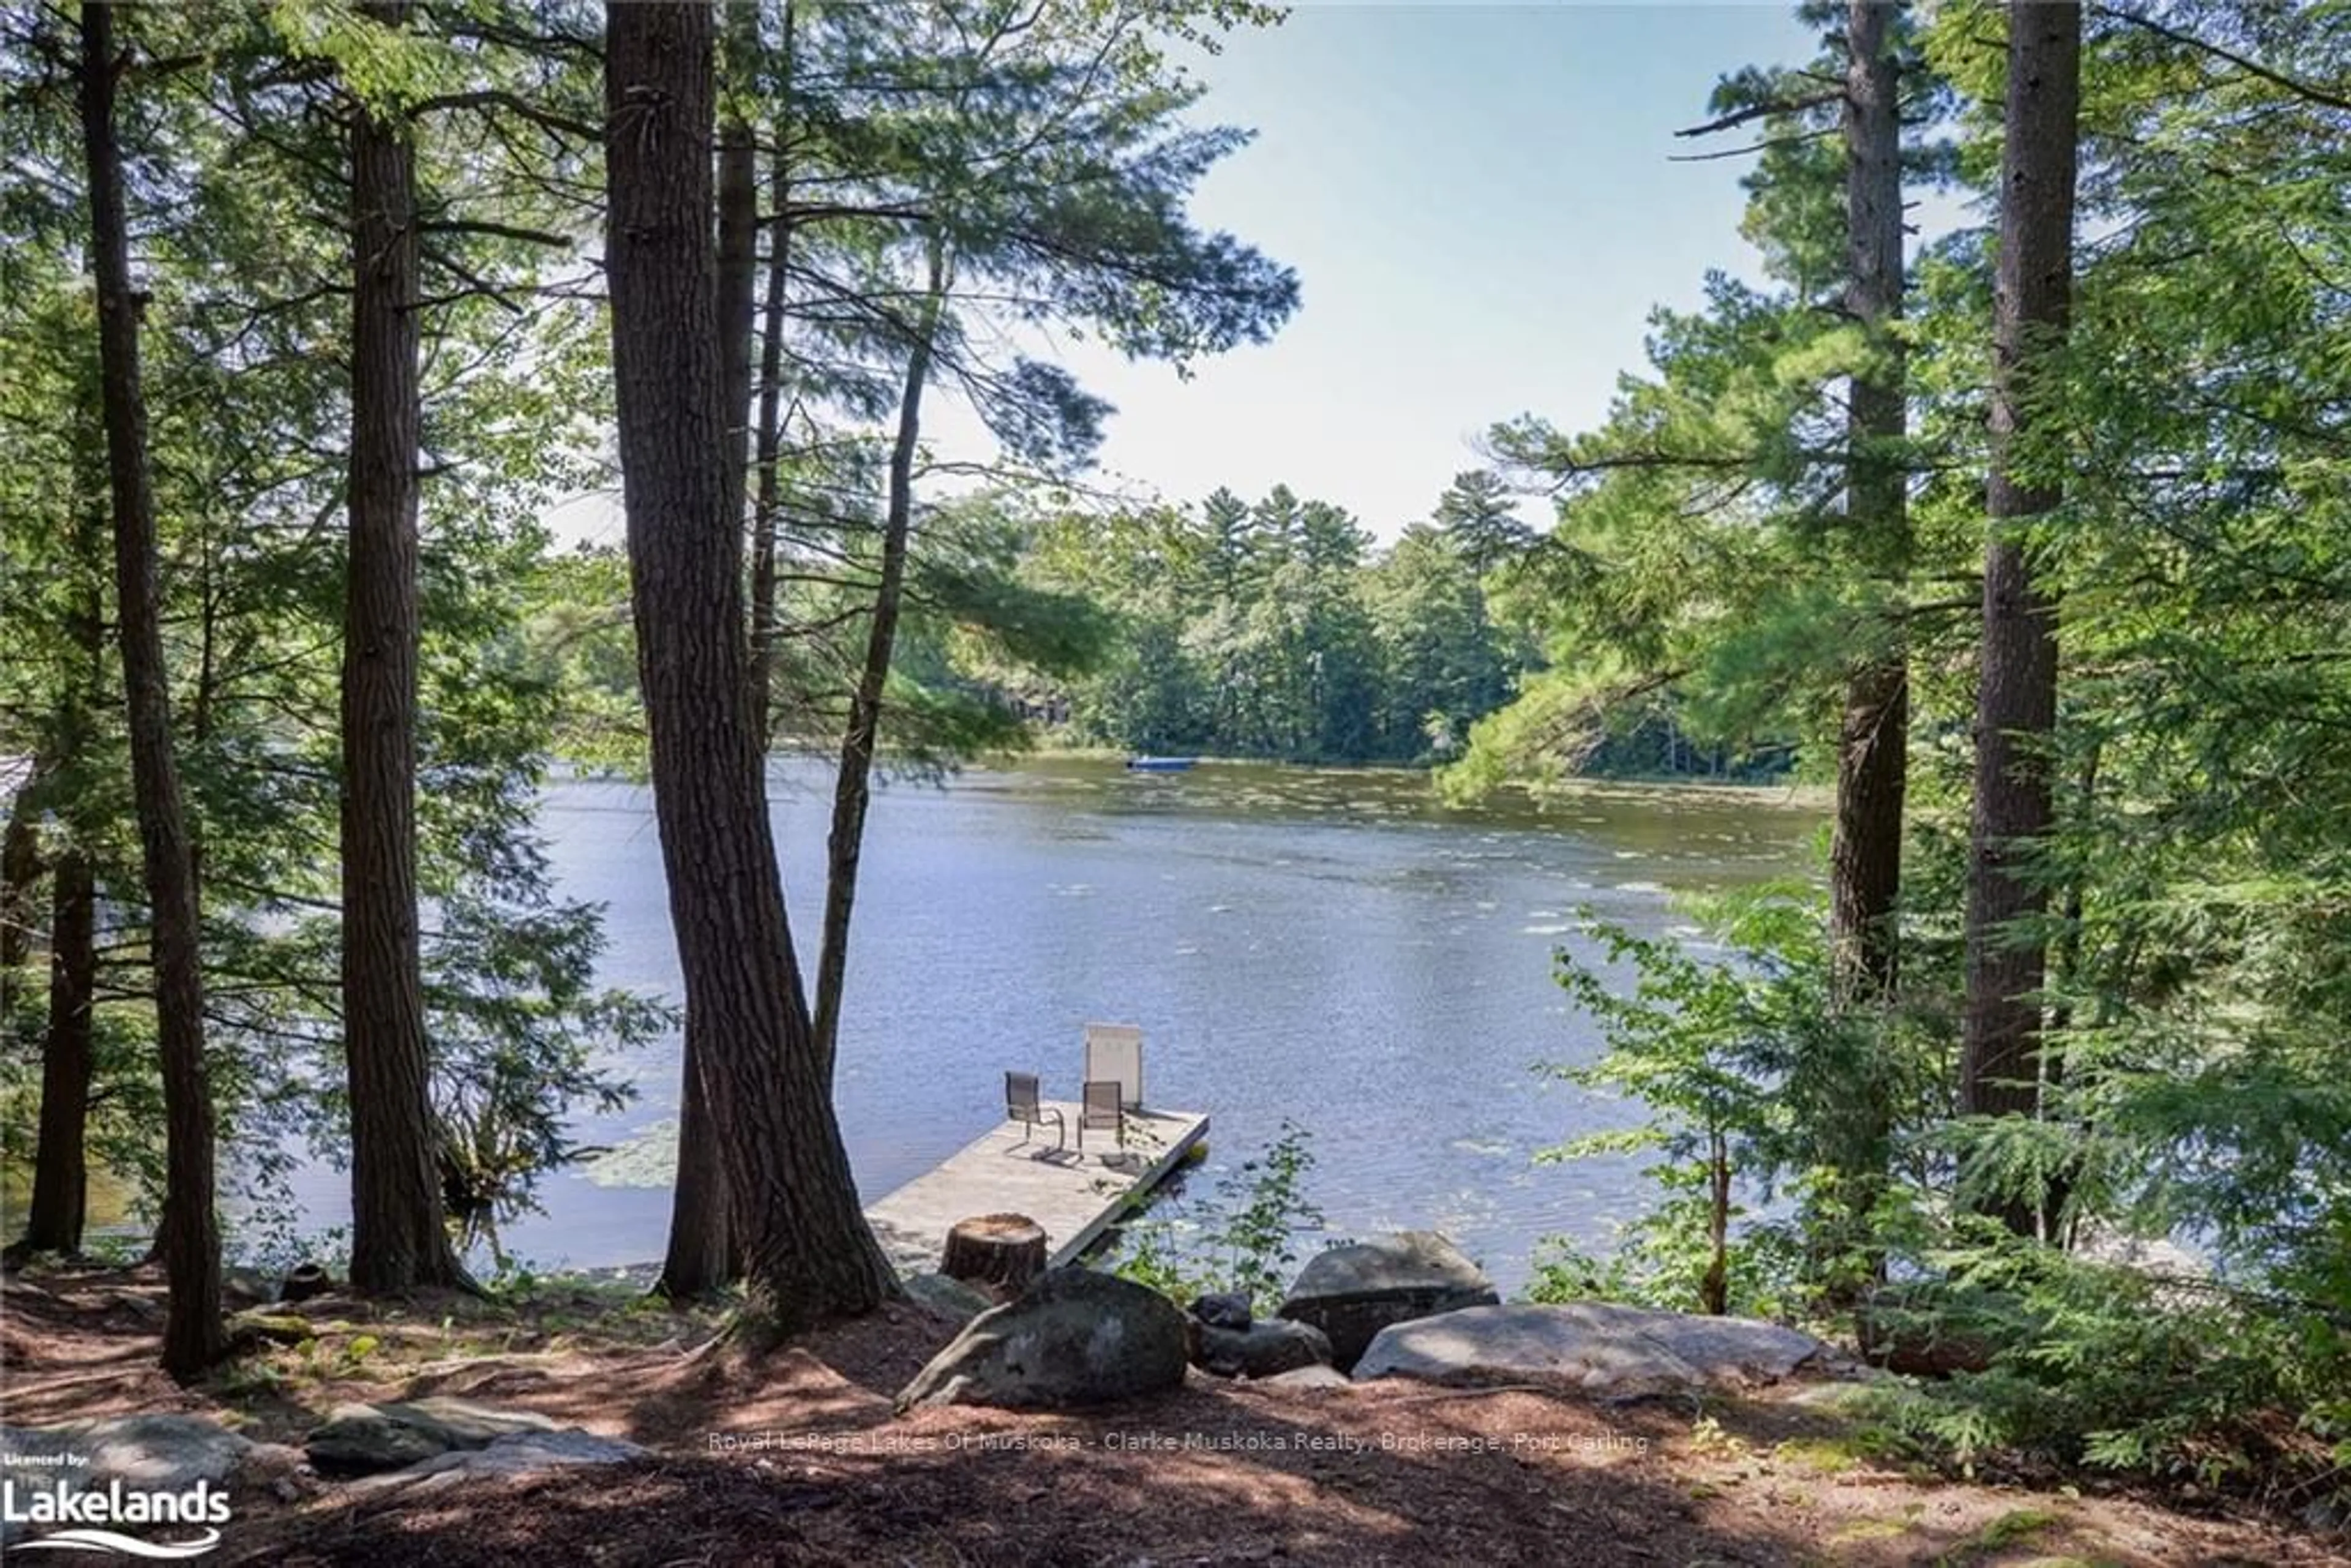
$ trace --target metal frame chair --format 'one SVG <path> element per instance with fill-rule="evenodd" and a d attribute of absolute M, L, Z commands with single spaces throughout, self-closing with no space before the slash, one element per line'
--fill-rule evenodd
<path fill-rule="evenodd" d="M 1087 1081 L 1082 1084 L 1081 1112 L 1078 1125 L 1078 1148 L 1082 1154 L 1084 1134 L 1089 1129 L 1109 1129 L 1113 1132 L 1118 1147 L 1123 1151 L 1126 1143 L 1125 1115 L 1122 1083 L 1116 1080 Z"/>
<path fill-rule="evenodd" d="M 1059 1108 L 1041 1104 L 1039 1075 L 1008 1071 L 1005 1075 L 1005 1084 L 1008 1119 L 1024 1124 L 1021 1144 L 1028 1144 L 1031 1130 L 1047 1124 L 1049 1120 L 1057 1130 L 1057 1151 L 1065 1151 L 1068 1146 L 1068 1126 L 1062 1113 Z M 1082 1149 L 1082 1128 L 1079 1148 Z"/>

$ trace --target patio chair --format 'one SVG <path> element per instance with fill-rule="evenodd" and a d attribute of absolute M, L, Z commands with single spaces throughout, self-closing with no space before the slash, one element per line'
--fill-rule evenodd
<path fill-rule="evenodd" d="M 1068 1129 L 1064 1115 L 1059 1108 L 1042 1104 L 1040 1098 L 1039 1075 L 1007 1071 L 1005 1082 L 1008 1119 L 1023 1124 L 1022 1145 L 1029 1141 L 1031 1130 L 1050 1123 L 1057 1130 L 1057 1150 L 1066 1150 Z"/>
<path fill-rule="evenodd" d="M 1086 1081 L 1082 1086 L 1081 1113 L 1078 1129 L 1078 1148 L 1082 1155 L 1084 1133 L 1088 1130 L 1111 1130 L 1120 1149 L 1123 1151 L 1126 1141 L 1125 1118 L 1121 1082 L 1115 1080 Z"/>

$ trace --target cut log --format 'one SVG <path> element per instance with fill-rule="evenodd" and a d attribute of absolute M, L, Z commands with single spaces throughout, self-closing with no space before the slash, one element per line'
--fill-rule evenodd
<path fill-rule="evenodd" d="M 1019 1294 L 1044 1270 L 1046 1261 L 1046 1233 L 1037 1222 L 1026 1216 L 1006 1213 L 966 1218 L 952 1226 L 946 1242 L 940 1271 L 952 1278 L 987 1288 L 1005 1300 Z"/>

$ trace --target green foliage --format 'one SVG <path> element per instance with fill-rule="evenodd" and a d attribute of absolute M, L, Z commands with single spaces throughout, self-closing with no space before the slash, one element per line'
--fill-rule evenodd
<path fill-rule="evenodd" d="M 1917 1125 L 1937 1101 L 1943 1046 L 1928 1019 L 1832 1005 L 1818 897 L 1804 888 L 1771 885 L 1701 903 L 1697 912 L 1726 955 L 1707 960 L 1672 939 L 1648 939 L 1583 916 L 1583 934 L 1601 946 L 1598 962 L 1559 954 L 1560 982 L 1603 1032 L 1606 1049 L 1591 1063 L 1544 1069 L 1576 1083 L 1633 1099 L 1648 1113 L 1640 1124 L 1573 1140 L 1537 1157 L 1552 1161 L 1654 1150 L 1660 1157 L 1643 1173 L 1658 1186 L 1661 1201 L 1627 1228 L 1619 1250 L 1602 1260 L 1556 1243 L 1532 1290 L 1539 1301 L 1602 1293 L 1673 1308 L 1784 1317 L 1812 1314 L 1823 1299 L 1849 1294 L 1874 1269 L 1876 1246 L 1901 1223 L 1907 1197 L 1887 1180 L 1897 1154 L 1890 1139 Z"/>
<path fill-rule="evenodd" d="M 1321 1229 L 1324 1216 L 1306 1194 L 1306 1181 L 1314 1163 L 1307 1130 L 1286 1118 L 1278 1135 L 1262 1153 L 1219 1177 L 1212 1199 L 1145 1217 L 1124 1228 L 1115 1273 L 1184 1301 L 1212 1291 L 1246 1295 L 1263 1314 L 1279 1305 L 1295 1274 L 1300 1236 Z"/>
<path fill-rule="evenodd" d="M 1713 1263 L 1710 1197 L 1702 1190 L 1704 1173 L 1667 1167 L 1648 1172 L 1662 1195 L 1636 1218 L 1621 1227 L 1609 1249 L 1595 1252 L 1554 1237 L 1539 1246 L 1524 1296 L 1534 1302 L 1563 1303 L 1590 1300 L 1615 1301 L 1670 1312 L 1700 1313 L 1708 1310 L 1702 1286 Z M 1725 1256 L 1724 1309 L 1731 1315 L 1781 1321 L 1806 1316 L 1807 1283 L 1801 1239 L 1788 1228 L 1757 1221 L 1746 1207 L 1734 1206 L 1728 1214 L 1733 1230 Z"/>
<path fill-rule="evenodd" d="M 1552 1158 L 1656 1149 L 1658 1199 L 1601 1256 L 1555 1241 L 1538 1260 L 1531 1300 L 1604 1298 L 1679 1311 L 1711 1310 L 1705 1283 L 1719 1270 L 1724 1307 L 1747 1316 L 1813 1318 L 1859 1292 L 1876 1336 L 1927 1344 L 1953 1339 L 1982 1346 L 1990 1366 L 1938 1383 L 1887 1385 L 1870 1404 L 1886 1436 L 1910 1453 L 1970 1468 L 1991 1462 L 2085 1466 L 2241 1489 L 2324 1468 L 2330 1451 L 2351 1452 L 2351 1321 L 2334 1296 L 2278 1294 L 2286 1282 L 2325 1290 L 2340 1277 L 2304 1271 L 2299 1248 L 2270 1258 L 2268 1291 L 2099 1262 L 2018 1239 L 1952 1205 L 1956 1170 L 1990 1170 L 2029 1195 L 2149 1145 L 2134 1142 L 2088 1156 L 2064 1127 L 2022 1118 L 1953 1121 L 1947 1099 L 1949 1044 L 1922 1021 L 1871 1013 L 1841 1019 L 1825 1000 L 1814 911 L 1806 900 L 1770 892 L 1709 912 L 1729 951 L 1719 962 L 1594 925 L 1605 963 L 1563 964 L 1563 982 L 1603 1027 L 1608 1049 L 1591 1065 L 1558 1071 L 1579 1082 L 1631 1093 L 1650 1115 L 1642 1124 L 1573 1141 Z M 1736 1171 L 1738 1197 L 1721 1205 L 1709 1178 L 1718 1159 Z M 1893 1130 L 1891 1149 L 1855 1140 L 1881 1124 Z M 1859 1113 L 1874 1093 L 1895 1112 L 1889 1123 Z"/>
<path fill-rule="evenodd" d="M 2314 1354 L 2306 1327 L 2277 1305 L 2196 1281 L 2164 1281 L 2140 1270 L 2099 1263 L 2008 1238 L 1989 1236 L 1932 1259 L 1956 1288 L 2001 1301 L 2012 1324 L 1986 1371 L 1960 1373 L 1947 1381 L 1883 1385 L 1865 1403 L 1888 1431 L 1919 1452 L 1970 1468 L 1994 1458 L 2083 1466 L 2185 1480 L 2210 1489 L 2267 1484 L 2325 1463 L 2327 1445 L 2351 1442 L 2342 1343 Z"/>
<path fill-rule="evenodd" d="M 559 115 L 564 76 L 507 30 L 447 11 L 395 32 L 334 3 L 260 11 L 212 5 L 125 16 L 123 35 L 140 111 L 125 120 L 128 196 L 145 306 L 142 330 L 177 748 L 201 862 L 209 1069 L 245 1234 L 231 1242 L 248 1250 L 293 1248 L 278 1184 L 300 1148 L 342 1154 L 337 768 L 347 386 L 349 191 L 340 173 L 354 94 L 387 112 L 451 89 L 530 95 Z M 554 718 L 553 692 L 517 659 L 526 583 L 546 542 L 533 519 L 585 471 L 571 443 L 588 309 L 549 298 L 524 312 L 552 260 L 534 232 L 554 227 L 571 155 L 547 141 L 489 136 L 469 112 L 415 122 L 420 194 L 435 231 L 424 246 L 424 488 L 421 536 L 420 912 L 437 1104 L 451 1170 L 496 1166 L 498 1202 L 517 1203 L 568 1150 L 559 1130 L 572 1109 L 621 1092 L 606 1051 L 643 1039 L 653 1019 L 643 1004 L 591 984 L 599 913 L 556 897 L 531 822 Z M 0 548 L 0 754 L 43 761 L 59 790 L 11 802 L 42 822 L 36 884 L 69 847 L 91 860 L 101 908 L 91 1155 L 155 1211 L 159 1134 L 143 902 L 120 737 L 119 672 L 107 647 L 105 509 L 80 256 L 88 228 L 55 13 L 0 12 L 11 175 L 0 191 L 12 244 L 0 322 L 11 371 L 0 404 L 13 434 Z M 9 975 L 7 1033 L 0 1041 L 0 1142 L 28 1147 L 46 999 L 36 973 Z"/>
<path fill-rule="evenodd" d="M 1050 517 L 1026 540 L 1019 569 L 1028 580 L 1090 610 L 1108 632 L 1105 653 L 1087 675 L 1062 679 L 1031 663 L 1022 685 L 1066 713 L 1069 739 L 1135 751 L 1207 753 L 1322 762 L 1417 762 L 1458 754 L 1468 724 L 1503 701 L 1530 652 L 1489 613 L 1479 559 L 1517 547 L 1521 532 L 1489 477 L 1464 476 L 1450 525 L 1415 524 L 1384 552 L 1345 511 L 1277 486 L 1254 506 L 1221 489 L 1199 507 Z"/>
<path fill-rule="evenodd" d="M 1802 771 L 1826 774 L 1848 673 L 1897 651 L 1907 656 L 1911 741 L 1898 991 L 1884 1005 L 1838 995 L 1812 915 L 1790 905 L 1761 928 L 1717 920 L 1722 961 L 1625 943 L 1568 981 L 1609 1042 L 1580 1080 L 1638 1097 L 1650 1120 L 1585 1147 L 1656 1149 L 1661 1202 L 1609 1258 L 1554 1254 L 1534 1287 L 1552 1298 L 1595 1291 L 1687 1307 L 1709 1292 L 1759 1312 L 1863 1304 L 1924 1334 L 1978 1334 L 1991 1369 L 1894 1396 L 1897 1428 L 1922 1451 L 1964 1463 L 2064 1462 L 2241 1487 L 2318 1475 L 2346 1439 L 2351 1239 L 2351 925 L 2343 821 L 2351 819 L 2342 420 L 2351 399 L 2339 281 L 2351 268 L 2351 165 L 2331 92 L 2351 61 L 2351 16 L 2339 8 L 2184 4 L 2094 21 L 2085 52 L 2079 253 L 2071 336 L 2012 465 L 2065 496 L 2026 541 L 2060 612 L 2057 831 L 2015 858 L 2050 893 L 2047 915 L 2000 938 L 2046 944 L 2045 1075 L 2033 1115 L 1960 1120 L 1951 1095 L 1960 964 L 1992 314 L 1991 233 L 2002 137 L 2001 7 L 1914 7 L 1897 23 L 1909 176 L 1977 201 L 1914 246 L 1899 331 L 1874 345 L 1840 309 L 1845 238 L 1837 99 L 1840 8 L 1811 7 L 1830 47 L 1810 68 L 1732 72 L 1710 106 L 1762 141 L 1742 234 L 1763 254 L 1761 281 L 1709 277 L 1701 308 L 1656 314 L 1647 358 L 1596 430 L 1569 433 L 1525 417 L 1493 433 L 1504 466 L 1559 496 L 1555 524 L 1496 583 L 1499 612 L 1539 636 L 1550 667 L 1479 726 L 1444 782 L 1456 794 L 1561 775 L 1659 717 L 1706 741 L 1794 743 Z M 1846 379 L 1898 341 L 1905 366 L 1909 508 L 1904 574 L 1844 526 Z M 2190 1245 L 2210 1279 L 2161 1278 L 2073 1255 L 2087 1238 Z M 2019 1201 L 2051 1217 L 2056 1247 L 2019 1246 L 1970 1211 Z"/>

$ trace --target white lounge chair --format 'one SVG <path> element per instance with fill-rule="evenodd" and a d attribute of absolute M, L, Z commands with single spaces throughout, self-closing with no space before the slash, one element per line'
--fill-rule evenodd
<path fill-rule="evenodd" d="M 1140 1112 L 1144 1103 L 1142 1029 L 1132 1025 L 1088 1023 L 1084 1030 L 1084 1069 L 1081 1080 L 1087 1083 L 1113 1082 L 1119 1085 L 1119 1103 L 1128 1112 Z"/>

